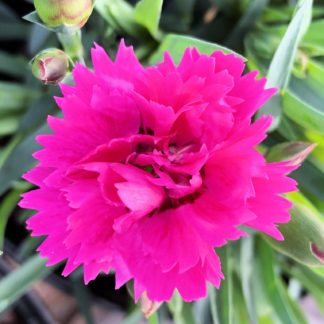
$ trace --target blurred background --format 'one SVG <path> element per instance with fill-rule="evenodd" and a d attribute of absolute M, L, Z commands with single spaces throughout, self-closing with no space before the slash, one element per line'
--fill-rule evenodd
<path fill-rule="evenodd" d="M 277 85 L 282 91 L 265 109 L 279 119 L 272 133 L 259 149 L 276 162 L 281 149 L 290 157 L 304 152 L 310 146 L 277 146 L 291 142 L 317 143 L 316 147 L 303 164 L 293 175 L 299 182 L 300 193 L 289 198 L 297 202 L 292 214 L 296 221 L 293 234 L 286 228 L 282 228 L 293 238 L 284 246 L 267 238 L 251 234 L 251 239 L 230 243 L 230 252 L 223 253 L 229 265 L 227 278 L 231 284 L 216 292 L 210 287 L 208 298 L 189 305 L 178 299 L 160 307 L 154 323 L 205 324 L 248 323 L 315 323 L 324 323 L 324 265 L 309 252 L 310 240 L 324 248 L 324 8 L 324 0 L 314 0 L 309 23 L 297 16 L 306 8 L 307 1 L 277 0 L 155 0 L 162 8 L 162 15 L 153 15 L 149 25 L 143 17 L 151 17 L 150 8 L 141 19 L 133 13 L 138 0 L 97 0 L 96 7 L 82 30 L 82 41 L 85 64 L 91 68 L 90 51 L 94 41 L 102 45 L 113 58 L 122 36 L 128 45 L 134 45 L 136 55 L 145 66 L 161 61 L 163 50 L 169 50 L 177 62 L 186 46 L 197 46 L 200 51 L 208 54 L 218 48 L 216 44 L 227 47 L 247 58 L 247 70 L 259 70 L 262 76 L 283 75 L 287 82 Z M 37 134 L 49 132 L 46 122 L 47 115 L 59 113 L 52 96 L 61 94 L 57 85 L 45 85 L 33 76 L 29 61 L 41 51 L 51 47 L 62 48 L 55 32 L 21 18 L 35 10 L 32 0 L 0 0 L 0 254 L 0 323 L 74 323 L 148 323 L 124 286 L 115 292 L 113 274 L 100 276 L 85 287 L 81 268 L 67 278 L 61 277 L 62 265 L 46 268 L 45 261 L 34 253 L 42 238 L 30 236 L 25 227 L 25 220 L 34 212 L 20 209 L 17 205 L 21 193 L 31 189 L 32 185 L 22 180 L 21 175 L 37 163 L 30 155 L 41 147 L 33 140 Z M 292 65 L 281 63 L 290 58 Z M 301 245 L 297 252 L 295 238 Z M 294 26 L 288 30 L 294 16 Z"/>

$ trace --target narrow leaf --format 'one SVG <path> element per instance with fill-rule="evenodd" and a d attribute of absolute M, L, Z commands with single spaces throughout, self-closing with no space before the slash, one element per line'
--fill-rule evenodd
<path fill-rule="evenodd" d="M 174 323 L 177 324 L 195 324 L 194 318 L 192 312 L 191 304 L 189 303 L 185 303 L 182 299 L 178 291 L 175 291 L 172 298 L 168 304 L 167 302 L 167 305 L 169 309 L 173 316 Z"/>
<path fill-rule="evenodd" d="M 253 272 L 254 245 L 254 236 L 250 235 L 249 237 L 241 237 L 240 262 L 240 270 L 242 279 L 241 281 L 243 292 L 243 294 L 250 317 L 252 324 L 257 324 L 257 315 L 255 305 L 255 298 L 254 293 L 252 288 L 254 283 Z"/>
<path fill-rule="evenodd" d="M 13 149 L 9 156 L 6 159 L 0 169 L 0 195 L 4 193 L 12 184 L 16 180 L 21 177 L 22 174 L 33 167 L 36 163 L 36 160 L 32 157 L 32 153 L 36 151 L 42 147 L 35 141 L 35 137 L 39 134 L 51 133 L 49 127 L 45 124 L 33 133 L 27 137 Z"/>
<path fill-rule="evenodd" d="M 324 82 L 323 78 L 324 72 L 324 66 L 317 64 L 313 61 L 308 63 L 306 78 L 301 79 L 292 76 L 288 89 L 283 96 L 283 108 L 286 115 L 298 124 L 308 129 L 324 134 L 324 130 L 323 126 L 324 122 L 324 104 L 323 106 L 324 98 L 323 92 Z"/>
<path fill-rule="evenodd" d="M 245 36 L 254 25 L 258 19 L 268 2 L 268 0 L 252 0 L 244 13 L 231 32 L 226 42 L 226 46 L 232 47 L 237 45 L 242 42 Z"/>
<path fill-rule="evenodd" d="M 211 324 L 211 320 L 210 303 L 208 295 L 206 298 L 203 298 L 198 300 L 193 303 L 193 312 L 196 324 Z"/>
<path fill-rule="evenodd" d="M 37 24 L 34 24 L 32 27 L 29 39 L 28 46 L 28 52 L 34 56 L 41 50 L 43 45 L 46 40 L 50 35 L 50 30 L 42 28 Z"/>
<path fill-rule="evenodd" d="M 307 103 L 303 101 L 293 94 L 287 91 L 284 95 L 284 99 L 283 103 L 285 112 L 289 118 L 290 118 L 295 122 L 307 129 L 312 130 L 319 133 L 324 134 L 324 130 L 323 126 L 324 122 L 324 113 L 321 112 L 315 109 Z"/>
<path fill-rule="evenodd" d="M 300 41 L 307 29 L 310 23 L 311 18 L 312 0 L 304 0 L 299 2 L 296 9 L 296 13 L 289 25 L 287 30 L 276 51 L 269 67 L 267 87 L 275 87 L 284 90 L 288 83 L 296 52 Z M 264 114 L 273 116 L 273 122 L 270 130 L 273 130 L 277 128 L 279 124 L 282 111 L 282 106 L 280 100 L 280 94 L 275 94 L 257 113 L 257 118 Z"/>
<path fill-rule="evenodd" d="M 16 207 L 18 202 L 21 198 L 20 197 L 21 194 L 30 188 L 31 184 L 30 184 L 26 182 L 20 182 L 15 186 L 14 190 L 13 190 L 5 196 L 0 205 L 0 255 L 2 254 L 4 237 L 5 230 L 8 219 L 12 212 Z"/>
<path fill-rule="evenodd" d="M 180 61 L 186 48 L 189 47 L 196 47 L 201 54 L 205 54 L 209 55 L 218 50 L 222 51 L 226 54 L 234 54 L 239 57 L 245 60 L 242 56 L 227 48 L 210 42 L 203 41 L 199 39 L 192 37 L 173 34 L 168 34 L 163 40 L 160 45 L 156 52 L 150 57 L 149 62 L 151 64 L 155 64 L 159 62 L 163 61 L 163 56 L 165 51 L 168 51 L 171 55 L 175 63 L 178 64 Z"/>
<path fill-rule="evenodd" d="M 17 83 L 7 82 L 0 82 L 0 114 L 5 113 L 9 111 L 16 111 L 21 109 L 21 108 L 26 106 L 30 100 L 38 97 L 41 95 L 40 91 L 21 85 Z"/>
<path fill-rule="evenodd" d="M 262 283 L 262 288 L 264 289 L 271 306 L 274 310 L 281 323 L 289 324 L 293 324 L 300 323 L 296 319 L 292 310 L 289 304 L 285 299 L 285 297 L 280 289 L 277 276 L 274 270 L 275 263 L 273 253 L 271 248 L 264 240 L 258 239 L 257 246 L 258 258 L 260 258 L 261 271 Z"/>
<path fill-rule="evenodd" d="M 278 290 L 284 301 L 287 306 L 293 314 L 294 316 L 295 322 L 293 323 L 298 324 L 308 324 L 308 323 L 303 313 L 303 311 L 297 302 L 290 297 L 288 293 L 287 288 L 284 284 L 281 278 L 277 282 Z"/>
<path fill-rule="evenodd" d="M 0 41 L 11 41 L 9 42 L 16 41 L 21 41 L 25 42 L 28 37 L 30 32 L 30 28 L 29 24 L 25 23 L 8 22 L 0 20 Z"/>
<path fill-rule="evenodd" d="M 86 324 L 93 324 L 95 323 L 91 309 L 91 296 L 88 290 L 88 287 L 84 285 L 83 277 L 83 273 L 82 269 L 78 269 L 72 273 L 70 278 L 72 282 L 73 293 L 76 299 L 80 311 L 83 315 L 86 322 Z"/>
<path fill-rule="evenodd" d="M 3 136 L 10 135 L 16 132 L 18 128 L 19 123 L 20 115 L 16 114 L 17 115 L 13 115 L 5 116 L 0 118 L 0 137 Z"/>
<path fill-rule="evenodd" d="M 287 266 L 286 264 L 280 264 L 284 270 L 288 275 L 297 279 L 302 285 L 315 299 L 323 315 L 324 315 L 324 293 L 323 295 L 324 287 L 324 280 L 318 275 L 314 273 L 308 268 L 300 264 L 297 264 L 292 267 Z"/>
<path fill-rule="evenodd" d="M 159 30 L 159 24 L 161 13 L 162 8 L 163 0 L 142 0 L 137 3 L 134 11 L 135 21 L 144 26 L 145 26 L 153 37 L 158 39 L 161 37 L 161 33 Z"/>
<path fill-rule="evenodd" d="M 4 20 L 17 20 L 19 19 L 16 12 L 7 5 L 4 3 L 0 3 L 0 18 Z"/>
<path fill-rule="evenodd" d="M 2 312 L 26 292 L 34 282 L 43 278 L 57 267 L 45 267 L 47 259 L 41 257 L 36 255 L 27 260 L 23 265 L 18 268 L 14 270 L 0 281 L 0 313 Z"/>
<path fill-rule="evenodd" d="M 211 311 L 213 324 L 220 324 L 218 311 L 217 304 L 217 291 L 215 287 L 210 284 L 208 286 L 208 293 L 210 304 Z"/>
<path fill-rule="evenodd" d="M 296 179 L 299 184 L 299 188 L 303 189 L 322 201 L 324 200 L 323 184 L 324 182 L 324 173 L 322 172 L 315 166 L 306 160 L 297 170 L 293 172 L 293 178 Z"/>
<path fill-rule="evenodd" d="M 134 8 L 130 4 L 123 0 L 96 0 L 95 8 L 98 12 L 113 28 L 126 33 L 131 36 L 140 38 L 148 36 L 148 33 L 143 26 L 138 23 L 135 19 Z"/>
<path fill-rule="evenodd" d="M 16 56 L 11 53 L 10 54 L 3 51 L 0 51 L 0 72 L 1 72 L 8 75 L 16 77 L 23 77 L 27 72 L 27 62 L 24 58 L 20 56 Z"/>
<path fill-rule="evenodd" d="M 246 323 L 253 324 L 258 322 L 255 322 L 251 321 L 251 317 L 248 312 L 246 304 L 250 301 L 245 298 L 245 297 L 240 286 L 241 284 L 237 276 L 234 276 L 233 279 L 234 279 L 233 284 L 234 288 L 233 291 L 234 319 L 234 323 L 237 324 L 248 324 Z"/>
<path fill-rule="evenodd" d="M 220 323 L 225 324 L 233 324 L 233 286 L 232 267 L 230 251 L 230 246 L 226 245 L 216 250 L 221 260 L 222 266 L 222 272 L 224 273 L 225 279 L 221 284 L 220 288 L 216 294 L 216 305 L 218 309 L 219 319 L 220 319 Z"/>

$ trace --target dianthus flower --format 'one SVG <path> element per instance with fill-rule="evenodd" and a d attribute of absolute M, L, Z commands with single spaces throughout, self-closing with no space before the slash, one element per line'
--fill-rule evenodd
<path fill-rule="evenodd" d="M 206 296 L 206 281 L 218 287 L 223 277 L 220 260 L 214 249 L 247 234 L 237 227 L 243 224 L 264 232 L 279 240 L 284 239 L 275 224 L 288 222 L 291 203 L 278 194 L 296 190 L 296 182 L 284 175 L 294 169 L 286 163 L 267 163 L 262 155 L 255 148 L 266 136 L 266 131 L 271 123 L 271 117 L 262 117 L 252 124 L 250 119 L 256 111 L 277 89 L 264 89 L 266 79 L 255 80 L 256 71 L 242 75 L 244 64 L 243 59 L 217 51 L 209 56 L 200 54 L 195 48 L 186 50 L 179 65 L 174 64 L 169 54 L 165 53 L 164 62 L 147 68 L 142 67 L 134 55 L 132 47 L 126 47 L 122 40 L 114 63 L 110 60 L 103 49 L 97 45 L 92 51 L 94 72 L 77 63 L 73 72 L 75 86 L 60 84 L 64 98 L 55 98 L 64 115 L 64 119 L 48 116 L 48 123 L 55 134 L 38 136 L 37 140 L 44 148 L 33 155 L 40 163 L 23 177 L 40 187 L 24 195 L 20 207 L 39 210 L 27 223 L 34 236 L 48 236 L 38 249 L 42 257 L 49 257 L 48 266 L 67 259 L 63 273 L 64 277 L 83 264 L 85 282 L 95 279 L 101 270 L 107 274 L 111 268 L 116 270 L 116 289 L 133 278 L 136 301 L 144 291 L 152 301 L 168 301 L 176 288 L 185 301 L 192 301 Z"/>

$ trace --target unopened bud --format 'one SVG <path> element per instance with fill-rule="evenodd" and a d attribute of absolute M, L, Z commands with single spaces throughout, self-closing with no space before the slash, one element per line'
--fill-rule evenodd
<path fill-rule="evenodd" d="M 312 242 L 310 245 L 310 248 L 313 255 L 317 258 L 324 264 L 324 250 L 321 250 L 316 244 Z"/>
<path fill-rule="evenodd" d="M 156 312 L 163 302 L 155 302 L 150 300 L 146 291 L 141 295 L 140 300 L 140 304 L 141 310 L 145 317 L 147 318 L 155 312 Z"/>
<path fill-rule="evenodd" d="M 52 27 L 57 27 L 61 26 L 81 28 L 87 21 L 91 14 L 93 6 L 93 0 L 34 0 L 34 5 L 39 16 L 44 23 Z"/>
<path fill-rule="evenodd" d="M 266 155 L 267 162 L 273 162 L 290 161 L 289 165 L 296 165 L 301 163 L 310 153 L 317 145 L 313 143 L 301 142 L 285 142 L 275 146 L 270 149 Z"/>
<path fill-rule="evenodd" d="M 69 60 L 67 55 L 63 51 L 53 48 L 55 49 L 50 49 L 43 51 L 36 56 L 32 61 L 32 72 L 34 76 L 40 80 L 45 84 L 56 84 L 60 82 L 65 76 L 68 71 L 69 67 Z"/>

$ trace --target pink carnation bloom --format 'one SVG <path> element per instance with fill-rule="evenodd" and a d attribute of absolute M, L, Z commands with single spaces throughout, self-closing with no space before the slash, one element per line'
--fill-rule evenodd
<path fill-rule="evenodd" d="M 134 55 L 132 47 L 126 48 L 122 40 L 115 62 L 111 61 L 102 48 L 98 46 L 92 50 L 94 72 L 77 63 L 73 72 L 75 86 L 61 85 L 64 98 L 55 98 L 65 117 L 61 119 L 49 116 L 47 121 L 55 134 L 38 136 L 37 140 L 44 148 L 33 155 L 41 162 L 23 177 L 40 188 L 23 195 L 21 207 L 40 211 L 28 220 L 28 227 L 35 236 L 48 236 L 38 249 L 42 257 L 47 257 L 49 266 L 68 259 L 62 275 L 66 276 L 83 264 L 85 282 L 95 279 L 101 270 L 107 274 L 112 267 L 116 272 L 116 289 L 134 278 L 135 300 L 145 291 L 152 301 L 169 301 L 176 288 L 186 302 L 206 296 L 206 281 L 219 288 L 222 276 L 220 259 L 213 249 L 246 234 L 237 226 L 244 225 L 263 231 L 279 240 L 283 239 L 275 223 L 288 223 L 290 203 L 278 194 L 296 190 L 296 182 L 284 175 L 295 169 L 285 163 L 266 163 L 264 158 L 255 148 L 266 136 L 266 131 L 271 123 L 271 117 L 262 117 L 252 124 L 251 117 L 277 89 L 264 89 L 266 79 L 255 80 L 256 71 L 243 75 L 244 66 L 243 59 L 217 51 L 210 56 L 200 54 L 195 48 L 186 50 L 179 66 L 174 64 L 169 54 L 165 53 L 164 62 L 152 67 L 143 68 Z"/>

